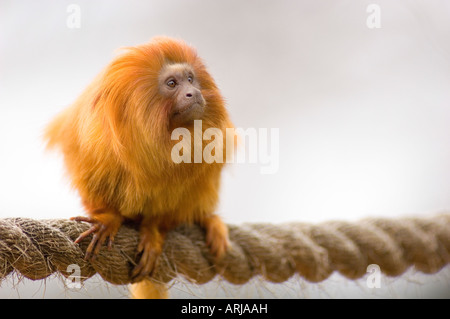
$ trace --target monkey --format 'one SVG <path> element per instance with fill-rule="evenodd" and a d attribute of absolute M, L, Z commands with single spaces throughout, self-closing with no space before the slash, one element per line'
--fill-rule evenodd
<path fill-rule="evenodd" d="M 105 67 L 86 88 L 74 103 L 57 115 L 47 127 L 45 133 L 48 148 L 62 152 L 66 169 L 73 188 L 77 190 L 87 216 L 76 216 L 72 220 L 90 223 L 90 228 L 79 235 L 75 242 L 79 243 L 92 236 L 85 254 L 86 260 L 94 260 L 104 245 L 111 249 L 116 234 L 123 223 L 129 220 L 137 223 L 139 228 L 138 261 L 131 273 L 134 282 L 139 282 L 151 275 L 161 253 L 166 234 L 180 224 L 198 224 L 205 230 L 206 242 L 212 254 L 220 259 L 230 247 L 227 226 L 215 212 L 218 204 L 221 174 L 224 162 L 174 163 L 171 157 L 171 150 L 178 141 L 171 139 L 171 133 L 174 129 L 183 127 L 193 132 L 193 121 L 202 120 L 202 130 L 218 127 L 226 138 L 226 128 L 233 128 L 222 94 L 195 48 L 180 39 L 161 36 L 152 39 L 147 43 L 126 48 Z M 218 143 L 226 155 L 225 140 Z M 193 143 L 201 143 L 203 148 L 206 142 L 193 139 Z"/>

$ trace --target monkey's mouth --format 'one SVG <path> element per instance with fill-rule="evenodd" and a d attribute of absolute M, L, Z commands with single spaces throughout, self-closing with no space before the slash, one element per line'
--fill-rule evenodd
<path fill-rule="evenodd" d="M 179 116 L 186 115 L 189 113 L 194 112 L 196 113 L 200 111 L 202 114 L 203 112 L 204 105 L 198 102 L 195 102 L 191 104 L 180 110 L 178 110 L 172 114 L 174 115 L 172 116 Z"/>

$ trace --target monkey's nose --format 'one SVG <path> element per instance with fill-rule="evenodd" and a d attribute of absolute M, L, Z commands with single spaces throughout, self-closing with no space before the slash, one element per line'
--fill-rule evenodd
<path fill-rule="evenodd" d="M 195 100 L 196 101 L 200 101 L 201 99 L 201 92 L 198 90 L 190 90 L 186 92 L 185 93 L 185 99 L 189 101 L 191 101 Z"/>

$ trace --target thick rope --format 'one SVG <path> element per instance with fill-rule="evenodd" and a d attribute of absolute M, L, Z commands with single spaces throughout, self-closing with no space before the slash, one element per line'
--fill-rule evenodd
<path fill-rule="evenodd" d="M 153 279 L 166 283 L 180 275 L 200 284 L 210 281 L 218 274 L 231 283 L 242 284 L 259 275 L 272 282 L 284 282 L 297 273 L 309 281 L 316 282 L 322 281 L 336 271 L 352 280 L 364 276 L 369 264 L 377 264 L 384 273 L 390 276 L 398 276 L 412 266 L 425 273 L 435 273 L 450 262 L 450 214 L 426 218 L 366 219 L 356 222 L 331 221 L 318 224 L 294 223 L 276 225 L 266 224 L 246 224 L 239 226 L 229 225 L 232 247 L 223 259 L 215 261 L 205 244 L 204 232 L 197 226 L 182 226 L 167 234 L 163 253 L 154 272 Z M 138 231 L 130 226 L 122 226 L 110 251 L 105 246 L 94 261 L 88 262 L 83 259 L 89 240 L 85 240 L 79 245 L 72 242 L 79 234 L 88 228 L 89 224 L 60 219 L 54 220 L 36 220 L 25 218 L 0 218 L 0 281 L 13 271 L 33 280 L 42 279 L 57 271 L 66 276 L 71 275 L 69 265 L 75 264 L 80 267 L 82 279 L 88 278 L 97 273 L 105 280 L 114 284 L 126 284 L 131 282 L 130 273 L 138 257 L 135 252 L 138 241 Z"/>

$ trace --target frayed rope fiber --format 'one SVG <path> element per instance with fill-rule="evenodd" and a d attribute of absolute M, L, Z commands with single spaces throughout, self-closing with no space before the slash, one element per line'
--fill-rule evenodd
<path fill-rule="evenodd" d="M 284 282 L 297 273 L 312 283 L 322 281 L 336 271 L 351 279 L 356 279 L 365 275 L 369 264 L 377 264 L 383 273 L 390 276 L 398 276 L 412 266 L 423 273 L 435 273 L 450 262 L 450 214 L 420 218 L 399 218 L 395 219 L 381 218 L 364 219 L 357 222 L 331 221 L 317 224 L 302 223 L 229 225 L 231 248 L 223 258 L 217 261 L 210 255 L 203 230 L 197 226 L 182 226 L 168 233 L 164 245 L 163 254 L 159 259 L 152 278 L 159 282 L 166 283 L 180 275 L 198 284 L 206 283 L 217 275 L 234 284 L 244 284 L 256 275 L 272 282 Z M 69 265 L 74 264 L 79 266 L 83 280 L 97 273 L 105 280 L 114 284 L 127 284 L 131 282 L 130 274 L 139 257 L 136 252 L 139 233 L 133 226 L 122 226 L 115 239 L 112 250 L 104 246 L 94 261 L 84 261 L 84 253 L 89 243 L 88 238 L 78 245 L 73 243 L 80 233 L 88 229 L 90 224 L 61 219 L 47 220 L 37 220 L 25 218 L 0 218 L 0 281 L 13 271 L 33 280 L 42 279 L 57 271 L 65 276 L 71 275 Z"/>

